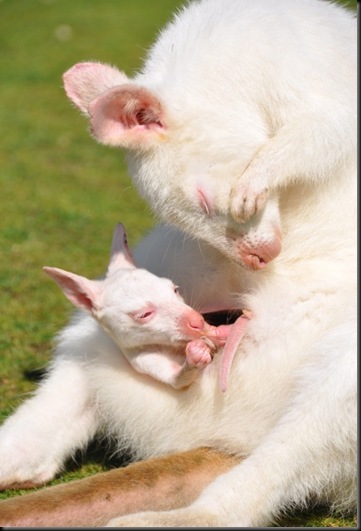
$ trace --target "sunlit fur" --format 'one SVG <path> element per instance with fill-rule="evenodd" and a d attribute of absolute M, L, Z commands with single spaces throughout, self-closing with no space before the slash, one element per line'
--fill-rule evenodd
<path fill-rule="evenodd" d="M 159 36 L 141 72 L 130 82 L 143 87 L 161 104 L 161 130 L 112 128 L 112 144 L 129 147 L 129 170 L 136 186 L 161 218 L 176 225 L 196 239 L 189 239 L 167 227 L 152 235 L 139 250 L 138 259 L 146 266 L 178 283 L 190 302 L 234 303 L 255 313 L 235 358 L 227 392 L 222 396 L 217 385 L 218 372 L 216 358 L 189 389 L 180 392 L 141 380 L 110 351 L 107 361 L 98 356 L 98 344 L 92 340 L 94 324 L 89 317 L 74 321 L 61 333 L 50 375 L 36 394 L 2 428 L 0 440 L 1 480 L 52 477 L 67 457 L 100 429 L 117 440 L 120 447 L 129 445 L 140 458 L 206 445 L 247 457 L 216 480 L 188 507 L 162 513 L 144 513 L 112 520 L 111 526 L 267 526 L 282 509 L 304 504 L 309 498 L 352 511 L 356 505 L 356 42 L 354 17 L 340 6 L 319 0 L 200 0 L 183 9 Z M 243 229 L 237 218 L 250 215 L 256 200 L 266 189 L 277 192 L 283 241 L 281 254 L 260 271 L 245 271 L 239 264 L 239 255 L 229 232 Z M 79 90 L 84 112 L 92 109 L 101 120 L 104 83 L 97 85 L 99 64 Z M 199 185 L 212 203 L 214 213 L 211 217 L 199 206 Z M 107 69 L 107 91 L 121 84 L 118 70 L 114 70 L 114 83 Z M 108 142 L 95 128 L 92 134 L 101 141 Z M 75 101 L 69 86 L 74 81 L 68 74 L 68 95 Z M 243 215 L 239 205 L 249 205 Z"/>

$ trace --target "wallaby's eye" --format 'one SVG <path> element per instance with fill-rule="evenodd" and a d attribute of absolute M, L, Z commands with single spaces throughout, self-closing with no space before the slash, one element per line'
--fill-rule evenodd
<path fill-rule="evenodd" d="M 178 294 L 179 292 L 179 287 L 177 286 L 175 286 L 173 287 L 174 293 Z"/>
<path fill-rule="evenodd" d="M 136 321 L 141 324 L 148 322 L 155 316 L 156 310 L 154 307 L 149 306 L 138 311 L 130 313 L 129 315 Z"/>
<path fill-rule="evenodd" d="M 198 204 L 208 217 L 212 217 L 212 203 L 210 198 L 206 192 L 205 190 L 200 187 L 198 188 L 197 189 L 197 194 Z"/>
<path fill-rule="evenodd" d="M 152 311 L 147 311 L 138 316 L 138 320 L 139 319 L 143 320 L 149 318 L 153 313 Z"/>

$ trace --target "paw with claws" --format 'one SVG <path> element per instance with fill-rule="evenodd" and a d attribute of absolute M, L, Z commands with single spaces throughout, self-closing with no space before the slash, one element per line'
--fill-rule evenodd
<path fill-rule="evenodd" d="M 269 194 L 268 180 L 265 171 L 261 169 L 258 163 L 253 163 L 248 168 L 232 187 L 230 195 L 230 213 L 234 220 L 239 223 L 244 223 L 252 217 L 262 211 L 266 204 Z"/>
<path fill-rule="evenodd" d="M 209 364 L 212 360 L 211 348 L 207 344 L 203 339 L 196 339 L 191 341 L 187 344 L 186 351 L 186 357 L 189 365 L 194 367 L 201 368 Z"/>
<path fill-rule="evenodd" d="M 258 191 L 249 190 L 249 189 L 244 190 L 242 186 L 238 186 L 233 189 L 231 196 L 231 209 L 230 207 L 231 214 L 234 220 L 239 223 L 244 223 L 263 209 L 266 203 L 268 196 L 268 188 L 264 188 Z"/>

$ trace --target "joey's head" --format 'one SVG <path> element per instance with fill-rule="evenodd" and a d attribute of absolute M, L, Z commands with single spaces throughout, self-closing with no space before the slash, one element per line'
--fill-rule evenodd
<path fill-rule="evenodd" d="M 232 260 L 247 268 L 254 269 L 254 261 L 245 255 L 244 246 L 245 235 L 261 221 L 256 219 L 247 224 L 236 223 L 230 214 L 229 198 L 233 186 L 266 138 L 265 128 L 258 113 L 237 98 L 221 97 L 217 91 L 207 91 L 189 87 L 181 90 L 168 79 L 155 81 L 156 76 L 142 74 L 135 80 L 131 80 L 123 73 L 111 66 L 99 63 L 79 63 L 63 74 L 66 93 L 71 100 L 89 118 L 91 134 L 101 143 L 126 149 L 130 174 L 137 188 L 158 216 L 193 236 L 207 241 Z M 269 255 L 264 252 L 261 261 Z"/>
<path fill-rule="evenodd" d="M 124 273 L 119 270 L 105 280 L 102 301 L 102 308 L 98 313 L 97 318 L 104 328 L 113 338 L 121 348 L 127 349 L 138 348 L 147 345 L 160 345 L 172 347 L 202 336 L 206 326 L 203 317 L 197 312 L 185 304 L 178 292 L 178 288 L 168 279 L 157 277 L 145 270 L 135 268 Z"/>
<path fill-rule="evenodd" d="M 105 279 L 94 281 L 58 268 L 45 267 L 44 271 L 55 280 L 69 300 L 78 308 L 91 314 L 118 345 L 122 349 L 138 349 L 143 346 L 155 344 L 170 346 L 183 345 L 190 340 L 204 335 L 206 325 L 202 316 L 197 312 L 185 304 L 178 292 L 178 288 L 170 280 L 158 277 L 145 270 L 136 267 L 128 247 L 123 225 L 118 224 L 114 234 L 110 261 Z"/>

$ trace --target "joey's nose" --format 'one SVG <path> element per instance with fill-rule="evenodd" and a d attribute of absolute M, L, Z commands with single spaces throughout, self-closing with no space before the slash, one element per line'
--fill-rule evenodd
<path fill-rule="evenodd" d="M 202 316 L 198 312 L 194 311 L 189 311 L 183 316 L 182 323 L 182 327 L 187 334 L 191 333 L 199 336 L 203 331 L 205 326 L 205 322 Z"/>

